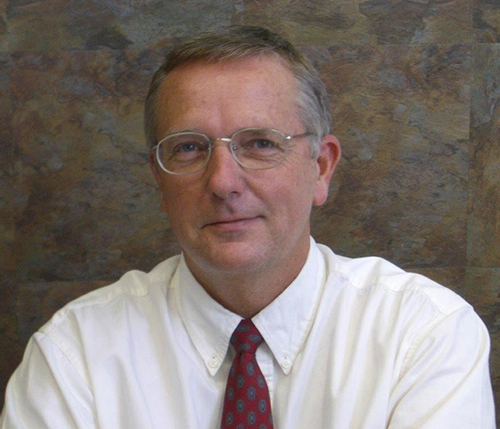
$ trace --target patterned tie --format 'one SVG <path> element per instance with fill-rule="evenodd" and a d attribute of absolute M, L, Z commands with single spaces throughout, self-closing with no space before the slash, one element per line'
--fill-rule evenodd
<path fill-rule="evenodd" d="M 230 341 L 237 353 L 234 359 L 229 375 L 226 388 L 221 428 L 243 429 L 247 428 L 262 429 L 273 429 L 269 392 L 266 381 L 257 363 L 255 353 L 263 339 L 258 330 L 250 319 L 243 319 L 235 330 Z"/>

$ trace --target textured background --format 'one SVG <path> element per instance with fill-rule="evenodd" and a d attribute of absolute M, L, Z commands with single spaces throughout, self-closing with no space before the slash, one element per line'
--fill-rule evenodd
<path fill-rule="evenodd" d="M 28 337 L 60 307 L 73 298 L 116 279 L 131 268 L 146 270 L 179 250 L 160 210 L 155 186 L 148 168 L 142 128 L 142 103 L 151 76 L 176 37 L 233 23 L 263 24 L 282 32 L 312 57 L 329 87 L 336 133 L 343 145 L 344 158 L 337 172 L 328 203 L 313 213 L 313 236 L 347 256 L 381 255 L 409 270 L 423 273 L 454 289 L 472 303 L 489 328 L 492 339 L 491 370 L 498 403 L 500 388 L 500 105 L 500 2 L 496 0 L 318 0 L 314 1 L 284 0 L 0 0 L 0 261 L 1 267 L 0 308 L 0 391 L 19 362 Z"/>

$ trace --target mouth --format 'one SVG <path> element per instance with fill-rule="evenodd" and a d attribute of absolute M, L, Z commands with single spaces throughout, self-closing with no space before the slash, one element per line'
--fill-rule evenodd
<path fill-rule="evenodd" d="M 205 225 L 204 228 L 208 228 L 220 231 L 235 232 L 246 229 L 259 219 L 259 215 L 254 217 L 247 217 L 230 219 L 226 219 L 218 220 L 214 222 L 211 222 Z"/>

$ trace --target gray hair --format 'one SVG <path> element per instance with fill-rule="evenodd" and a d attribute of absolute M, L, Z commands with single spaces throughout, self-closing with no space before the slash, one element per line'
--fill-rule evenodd
<path fill-rule="evenodd" d="M 154 75 L 147 96 L 145 106 L 145 132 L 148 145 L 152 148 L 157 142 L 157 117 L 156 110 L 157 106 L 158 90 L 168 73 L 177 67 L 188 62 L 199 60 L 204 60 L 208 62 L 220 62 L 254 56 L 264 55 L 277 56 L 286 64 L 295 76 L 298 90 L 296 95 L 301 119 L 307 131 L 314 134 L 317 138 L 310 138 L 311 146 L 311 157 L 316 158 L 319 154 L 319 143 L 322 137 L 330 133 L 331 117 L 326 89 L 316 70 L 307 58 L 289 42 L 280 36 L 264 28 L 255 26 L 230 26 L 225 29 L 214 32 L 203 33 L 197 36 L 183 40 L 168 54 L 165 61 Z"/>

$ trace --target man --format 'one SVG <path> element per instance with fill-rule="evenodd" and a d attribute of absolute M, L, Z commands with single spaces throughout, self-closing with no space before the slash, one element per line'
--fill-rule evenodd
<path fill-rule="evenodd" d="M 151 166 L 161 193 L 162 205 L 184 254 L 164 261 L 148 274 L 133 270 L 113 285 L 76 300 L 62 310 L 30 340 L 23 362 L 8 385 L 2 428 L 289 428 L 494 428 L 492 393 L 488 371 L 489 338 L 485 327 L 469 305 L 452 292 L 423 277 L 406 273 L 380 258 L 347 259 L 310 239 L 309 217 L 312 206 L 326 202 L 329 182 L 340 156 L 340 144 L 330 133 L 326 90 L 309 62 L 289 43 L 269 31 L 254 27 L 233 27 L 220 32 L 189 39 L 173 49 L 153 80 L 146 104 L 146 132 L 151 149 Z"/>

